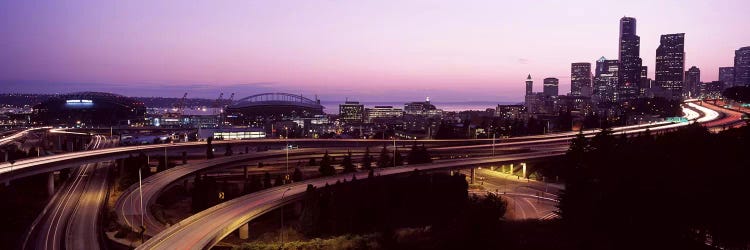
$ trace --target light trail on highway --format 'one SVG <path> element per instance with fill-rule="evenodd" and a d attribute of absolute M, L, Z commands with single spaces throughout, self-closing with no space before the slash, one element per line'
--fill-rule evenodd
<path fill-rule="evenodd" d="M 47 250 L 68 249 L 101 249 L 100 242 L 100 226 L 99 215 L 105 201 L 108 188 L 108 179 L 110 162 L 102 163 L 88 163 L 74 169 L 70 179 L 63 184 L 50 200 L 42 212 L 32 224 L 22 245 L 22 249 L 43 249 Z M 90 148 L 97 148 L 111 146 L 111 142 L 103 136 L 94 136 L 89 144 Z"/>
<path fill-rule="evenodd" d="M 345 179 L 350 180 L 354 175 L 358 179 L 367 178 L 368 172 L 357 172 L 359 173 L 337 175 L 333 177 L 319 178 L 268 189 L 242 196 L 220 204 L 198 213 L 166 229 L 141 245 L 136 249 L 206 249 L 215 244 L 244 223 L 284 204 L 299 198 L 305 191 L 308 184 L 319 187 L 328 184 L 332 184 Z M 448 161 L 440 163 L 413 165 L 393 168 L 377 169 L 374 175 L 381 176 L 409 173 L 415 170 L 424 171 L 465 167 L 486 164 L 491 164 L 556 156 L 562 155 L 568 148 L 564 147 L 555 151 L 524 153 L 509 155 L 501 157 L 487 157 Z M 280 197 L 286 190 L 286 195 L 282 201 Z"/>
<path fill-rule="evenodd" d="M 137 249 L 204 249 L 212 246 L 220 241 L 224 237 L 248 221 L 301 196 L 303 185 L 311 184 L 317 186 L 333 183 L 347 177 L 342 175 L 335 177 L 311 180 L 295 184 L 287 185 L 271 190 L 267 190 L 246 195 L 210 208 L 194 215 L 168 228 L 141 245 Z M 425 167 L 411 166 L 378 170 L 377 175 L 384 175 L 404 173 L 414 169 L 426 170 L 450 168 L 460 166 L 474 166 L 489 163 L 498 163 L 516 160 L 527 160 L 537 158 L 541 155 L 545 157 L 563 155 L 568 147 L 561 147 L 561 149 L 521 154 L 515 159 L 511 156 L 466 159 L 455 162 L 429 164 Z M 689 123 L 675 123 L 653 128 L 641 128 L 628 131 L 622 131 L 623 134 L 639 133 L 649 129 L 658 130 L 666 130 L 687 125 Z M 289 191 L 288 197 L 281 201 L 282 190 Z M 557 141 L 559 139 L 545 139 L 536 141 L 541 143 Z M 365 177 L 367 173 L 355 173 L 358 179 Z M 590 133 L 587 137 L 594 136 Z"/>

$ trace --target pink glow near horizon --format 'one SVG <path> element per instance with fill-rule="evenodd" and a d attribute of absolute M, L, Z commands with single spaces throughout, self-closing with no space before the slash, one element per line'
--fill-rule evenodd
<path fill-rule="evenodd" d="M 367 100 L 387 99 L 389 93 L 400 92 L 413 97 L 431 96 L 445 100 L 489 100 L 512 101 L 522 99 L 524 77 L 529 73 L 535 78 L 535 88 L 540 90 L 543 77 L 561 77 L 561 94 L 569 91 L 570 63 L 582 61 L 592 63 L 601 56 L 616 59 L 618 20 L 624 15 L 638 18 L 638 34 L 641 38 L 641 56 L 652 78 L 655 51 L 661 34 L 686 33 L 686 69 L 694 65 L 700 67 L 703 81 L 717 80 L 719 66 L 732 66 L 734 49 L 750 45 L 748 1 L 481 1 L 206 1 L 197 3 L 178 1 L 59 1 L 38 2 L 11 0 L 0 2 L 0 81 L 88 82 L 129 84 L 133 86 L 161 84 L 172 85 L 205 83 L 219 86 L 244 83 L 265 83 L 276 90 L 346 96 Z M 173 97 L 181 93 L 166 93 Z"/>

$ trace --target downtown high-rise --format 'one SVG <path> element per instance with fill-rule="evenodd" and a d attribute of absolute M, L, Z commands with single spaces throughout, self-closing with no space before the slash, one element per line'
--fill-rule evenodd
<path fill-rule="evenodd" d="M 591 64 L 586 62 L 580 63 L 572 63 L 571 68 L 571 96 L 578 96 L 583 95 L 584 89 L 590 89 L 592 82 Z"/>
<path fill-rule="evenodd" d="M 638 86 L 641 80 L 640 71 L 641 73 L 642 60 L 640 57 L 640 38 L 636 33 L 636 19 L 632 17 L 624 17 L 620 19 L 619 50 L 618 84 L 617 85 L 618 99 L 624 101 L 634 99 L 639 94 Z"/>
<path fill-rule="evenodd" d="M 533 92 L 533 81 L 530 75 L 531 74 L 529 74 L 526 79 L 525 84 L 525 95 L 531 95 Z"/>
<path fill-rule="evenodd" d="M 655 78 L 655 84 L 660 87 L 661 87 L 667 97 L 674 98 L 678 98 L 683 94 L 682 90 L 684 85 L 685 61 L 684 41 L 685 33 L 679 33 L 675 34 L 666 34 L 661 36 L 660 44 L 656 51 Z"/>
<path fill-rule="evenodd" d="M 549 77 L 551 78 L 545 78 L 543 81 L 543 94 L 546 96 L 557 96 L 559 93 L 559 80 L 556 78 Z"/>
<path fill-rule="evenodd" d="M 734 86 L 750 86 L 750 46 L 746 46 L 739 49 L 735 51 L 734 66 Z"/>
<path fill-rule="evenodd" d="M 725 87 L 730 87 L 734 86 L 735 73 L 734 72 L 734 67 L 720 67 L 719 70 L 719 81 L 723 82 Z"/>
<path fill-rule="evenodd" d="M 685 72 L 685 76 L 684 87 L 683 91 L 685 96 L 690 97 L 697 97 L 700 92 L 700 85 L 701 81 L 700 76 L 700 70 L 697 66 L 693 66 Z"/>
<path fill-rule="evenodd" d="M 609 60 L 604 57 L 602 57 L 596 61 L 595 74 L 593 84 L 593 93 L 596 99 L 601 102 L 615 102 L 617 99 L 617 88 L 619 68 L 619 60 Z"/>

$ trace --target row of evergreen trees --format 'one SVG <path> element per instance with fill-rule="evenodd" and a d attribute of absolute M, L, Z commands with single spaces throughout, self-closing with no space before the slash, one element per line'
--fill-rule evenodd
<path fill-rule="evenodd" d="M 393 158 L 385 145 L 384 145 L 376 162 L 370 151 L 370 147 L 366 148 L 361 160 L 361 169 L 370 171 L 375 167 L 380 168 L 384 168 L 404 165 L 404 158 L 399 150 L 395 150 Z M 427 149 L 424 145 L 420 146 L 413 144 L 407 156 L 406 162 L 411 165 L 416 164 L 431 163 L 432 161 L 431 156 Z M 329 155 L 327 150 L 319 163 L 319 171 L 322 176 L 331 176 L 336 174 L 336 168 L 333 166 L 335 159 Z M 357 168 L 354 162 L 351 151 L 349 151 L 344 157 L 339 165 L 343 168 L 343 173 L 349 173 L 356 172 Z M 308 165 L 313 166 L 317 164 L 314 158 L 311 158 Z M 374 162 L 376 166 L 372 166 Z"/>
<path fill-rule="evenodd" d="M 750 244 L 750 203 L 745 201 L 750 189 L 746 183 L 750 176 L 750 157 L 746 156 L 750 143 L 750 128 L 745 127 L 714 134 L 699 125 L 692 125 L 676 132 L 655 136 L 647 132 L 641 136 L 634 138 L 613 135 L 610 130 L 605 130 L 589 140 L 580 134 L 573 142 L 566 156 L 563 175 L 567 185 L 558 205 L 570 249 L 746 249 Z"/>

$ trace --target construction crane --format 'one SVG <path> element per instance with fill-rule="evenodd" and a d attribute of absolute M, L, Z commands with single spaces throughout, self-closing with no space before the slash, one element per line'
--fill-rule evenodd
<path fill-rule="evenodd" d="M 233 99 L 235 95 L 235 93 L 231 93 L 231 94 L 225 105 L 224 105 L 225 107 L 232 104 Z"/>
<path fill-rule="evenodd" d="M 223 97 L 224 94 L 223 91 L 215 101 L 212 106 L 213 114 L 216 115 L 220 115 L 222 107 L 221 101 Z"/>
<path fill-rule="evenodd" d="M 231 93 L 230 97 L 221 105 L 221 109 L 220 113 L 219 118 L 220 127 L 223 127 L 225 125 L 226 117 L 226 112 L 224 112 L 228 106 L 232 104 L 233 99 L 235 95 L 235 93 Z"/>
<path fill-rule="evenodd" d="M 188 96 L 188 93 L 186 91 L 183 96 L 178 103 L 176 108 L 179 113 L 182 114 L 184 109 L 186 97 Z"/>
<path fill-rule="evenodd" d="M 223 91 L 215 101 L 213 105 L 214 108 L 219 108 L 223 105 L 221 105 L 221 101 L 223 97 L 224 94 Z"/>
<path fill-rule="evenodd" d="M 185 100 L 188 94 L 187 91 L 180 100 L 175 104 L 174 103 L 174 108 L 166 113 L 166 116 L 170 118 L 180 118 L 183 113 Z"/>

